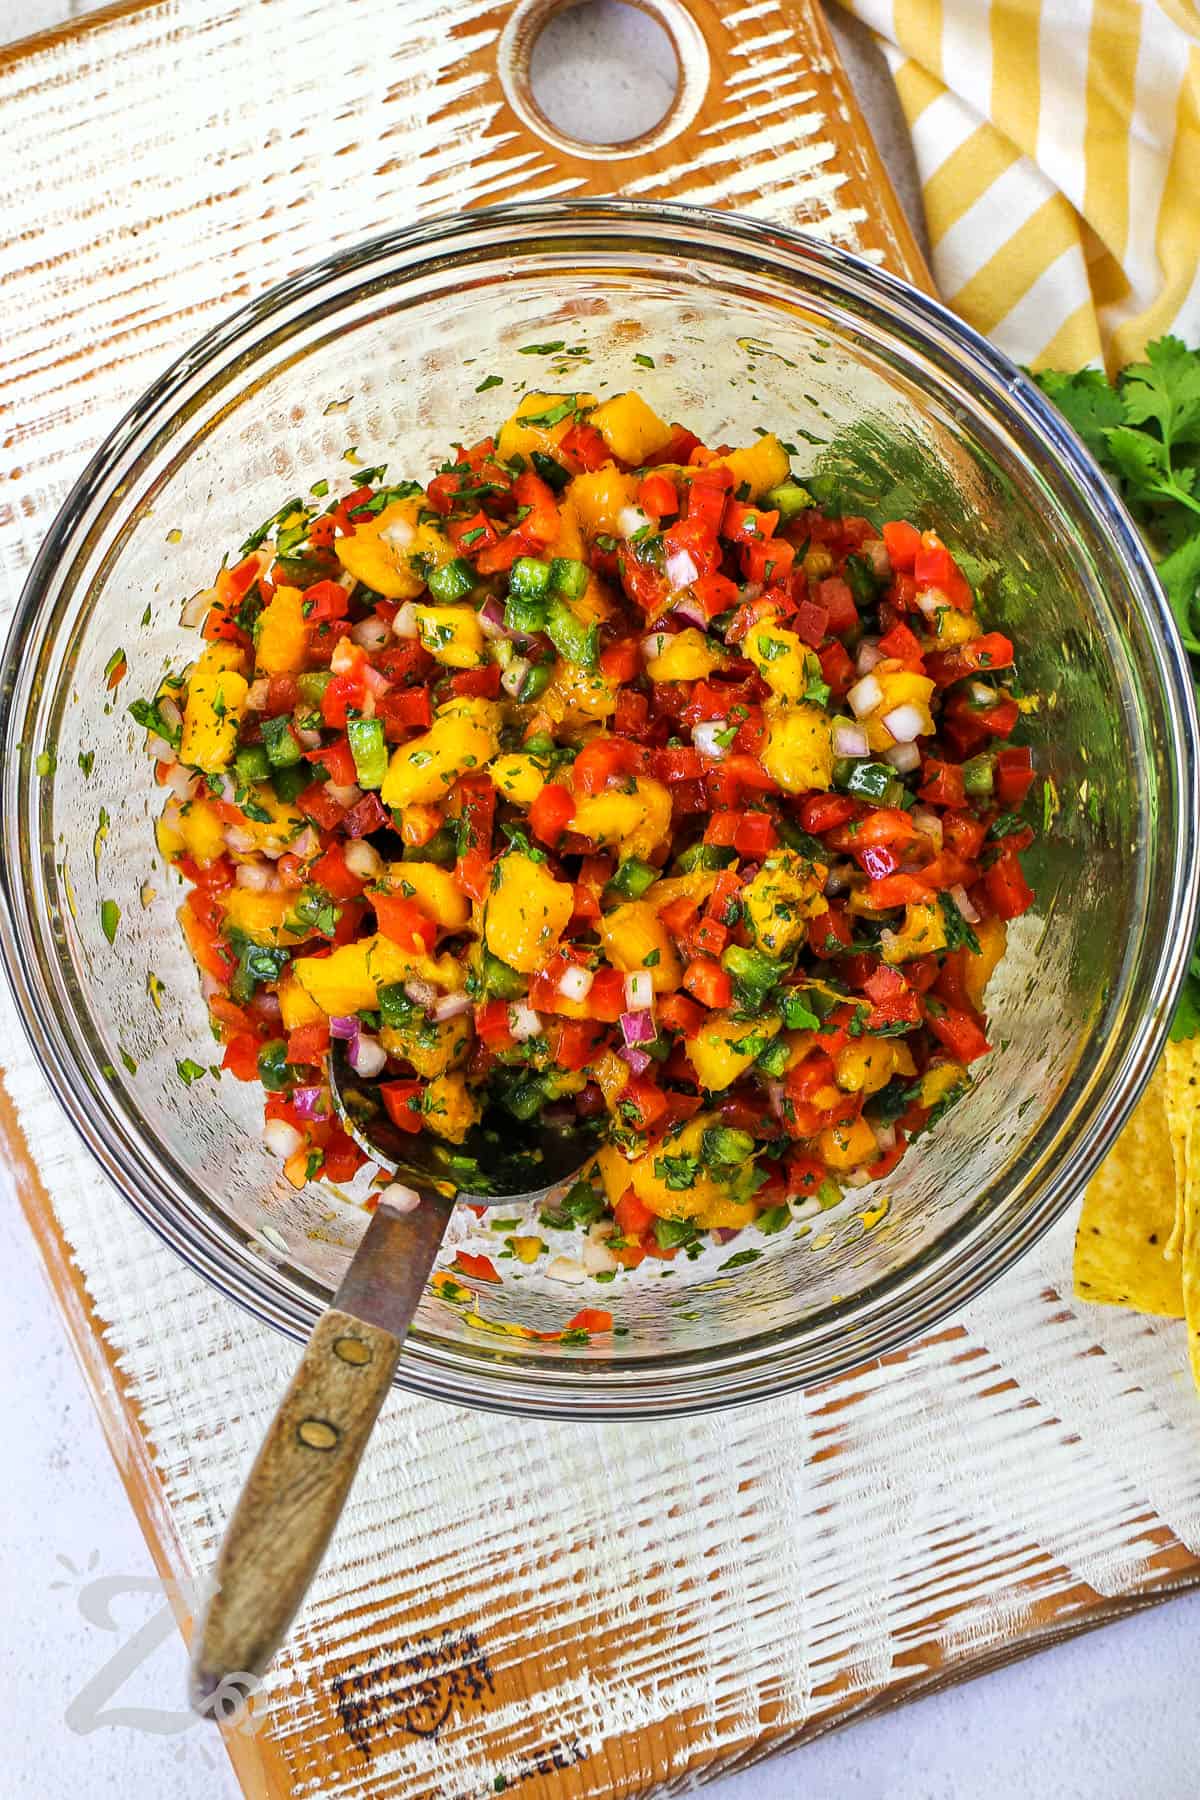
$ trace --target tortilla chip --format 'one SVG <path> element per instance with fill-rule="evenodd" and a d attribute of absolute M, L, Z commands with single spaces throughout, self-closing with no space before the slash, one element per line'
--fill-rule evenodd
<path fill-rule="evenodd" d="M 1178 1043 L 1168 1042 L 1162 1066 L 1166 1079 L 1165 1102 L 1175 1170 L 1175 1219 L 1166 1247 L 1166 1255 L 1173 1260 L 1179 1253 L 1183 1237 L 1186 1192 L 1190 1171 L 1190 1124 L 1197 1098 L 1193 1090 L 1196 1076 L 1193 1049 L 1196 1039 Z"/>
<path fill-rule="evenodd" d="M 1184 1071 L 1180 1088 L 1181 1108 L 1185 1113 L 1187 1132 L 1185 1155 L 1185 1178 L 1182 1183 L 1183 1203 L 1183 1221 L 1180 1258 L 1182 1288 L 1188 1331 L 1189 1352 L 1194 1382 L 1200 1389 L 1200 1036 L 1171 1047 L 1183 1053 Z"/>
<path fill-rule="evenodd" d="M 1185 1316 L 1181 1262 L 1167 1260 L 1163 1251 L 1174 1225 L 1176 1185 L 1166 1103 L 1166 1078 L 1161 1064 L 1113 1149 L 1088 1186 L 1076 1237 L 1074 1262 L 1075 1296 L 1090 1302 L 1115 1305 L 1176 1318 Z M 1197 1244 L 1196 1287 L 1197 1325 L 1200 1329 L 1200 1211 L 1193 1225 Z M 1195 1335 L 1196 1354 L 1200 1354 L 1200 1335 Z"/>

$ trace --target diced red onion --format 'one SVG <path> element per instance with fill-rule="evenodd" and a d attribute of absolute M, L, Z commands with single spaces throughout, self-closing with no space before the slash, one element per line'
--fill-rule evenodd
<path fill-rule="evenodd" d="M 379 533 L 380 540 L 392 547 L 402 551 L 408 548 L 415 536 L 415 526 L 412 520 L 403 515 L 391 521 Z"/>
<path fill-rule="evenodd" d="M 356 837 L 347 842 L 343 852 L 345 863 L 352 873 L 364 880 L 370 881 L 379 875 L 382 867 L 382 860 L 373 846 L 362 837 Z M 381 825 L 387 822 L 387 816 L 385 812 Z"/>
<path fill-rule="evenodd" d="M 870 673 L 884 657 L 878 646 L 878 639 L 864 636 L 859 645 L 856 658 L 856 667 L 860 677 Z"/>
<path fill-rule="evenodd" d="M 286 1120 L 272 1117 L 266 1121 L 262 1131 L 263 1141 L 266 1147 L 272 1154 L 281 1159 L 286 1159 L 297 1152 L 303 1146 L 304 1140 L 302 1134 Z"/>
<path fill-rule="evenodd" d="M 672 616 L 676 619 L 704 630 L 707 625 L 707 619 L 702 606 L 695 598 L 689 595 L 677 596 L 672 608 Z"/>
<path fill-rule="evenodd" d="M 542 1028 L 540 1015 L 524 1001 L 517 1001 L 510 1005 L 508 1012 L 508 1023 L 511 1034 L 517 1042 L 525 1042 L 540 1034 Z"/>
<path fill-rule="evenodd" d="M 262 712 L 268 704 L 270 683 L 268 678 L 260 677 L 251 683 L 247 691 L 245 706 L 247 711 Z"/>
<path fill-rule="evenodd" d="M 223 983 L 206 971 L 200 971 L 200 985 L 202 997 L 207 1001 L 212 999 L 215 994 L 225 992 Z"/>
<path fill-rule="evenodd" d="M 961 914 L 968 924 L 977 924 L 980 919 L 980 914 L 971 901 L 963 885 L 956 883 L 949 891 Z"/>
<path fill-rule="evenodd" d="M 916 829 L 932 841 L 936 849 L 940 850 L 943 842 L 943 825 L 939 816 L 926 808 L 914 808 L 910 815 L 911 820 Z"/>
<path fill-rule="evenodd" d="M 387 1063 L 387 1053 L 377 1039 L 361 1030 L 356 1040 L 351 1044 L 348 1055 L 351 1066 L 356 1074 L 365 1079 L 370 1079 L 381 1073 Z"/>
<path fill-rule="evenodd" d="M 330 1018 L 330 1033 L 332 1038 L 340 1040 L 352 1042 L 358 1037 L 360 1030 L 360 1022 L 356 1015 L 339 1015 Z"/>
<path fill-rule="evenodd" d="M 926 618 L 932 620 L 941 612 L 949 608 L 950 603 L 944 591 L 936 586 L 929 586 L 918 591 L 915 597 L 917 606 Z"/>
<path fill-rule="evenodd" d="M 983 708 L 989 708 L 996 703 L 996 691 L 983 682 L 971 682 L 969 690 L 972 703 Z"/>
<path fill-rule="evenodd" d="M 883 753 L 886 761 L 901 774 L 906 774 L 918 769 L 921 760 L 920 753 L 916 743 L 910 742 L 896 744 Z"/>
<path fill-rule="evenodd" d="M 618 1050 L 618 1054 L 629 1067 L 635 1076 L 641 1076 L 650 1068 L 653 1058 L 644 1050 L 632 1045 L 627 1045 Z"/>
<path fill-rule="evenodd" d="M 624 1040 L 627 1045 L 641 1045 L 653 1042 L 657 1035 L 652 1013 L 644 1010 L 623 1012 L 620 1016 L 620 1025 Z"/>
<path fill-rule="evenodd" d="M 511 662 L 501 675 L 501 686 L 511 698 L 517 699 L 531 666 L 528 660 L 518 657 Z"/>
<path fill-rule="evenodd" d="M 196 784 L 196 777 L 181 764 L 176 763 L 172 765 L 164 785 L 175 800 L 182 803 L 191 798 Z"/>
<path fill-rule="evenodd" d="M 678 592 L 691 586 L 699 577 L 699 570 L 691 554 L 684 548 L 669 553 L 664 562 L 664 572 L 669 585 L 673 592 Z"/>
<path fill-rule="evenodd" d="M 225 826 L 223 834 L 227 847 L 236 854 L 247 855 L 255 849 L 255 840 L 252 834 L 239 827 L 233 826 Z"/>
<path fill-rule="evenodd" d="M 886 544 L 883 539 L 866 539 L 860 544 L 858 553 L 870 563 L 872 571 L 877 581 L 886 583 L 892 578 L 892 568 Z"/>
<path fill-rule="evenodd" d="M 593 985 L 594 975 L 592 970 L 577 964 L 570 964 L 563 972 L 558 981 L 558 991 L 571 1001 L 581 1002 L 586 999 Z"/>
<path fill-rule="evenodd" d="M 787 1099 L 786 1086 L 780 1081 L 769 1081 L 766 1085 L 766 1090 L 771 1108 L 777 1117 L 784 1118 L 786 1114 L 784 1110 Z"/>
<path fill-rule="evenodd" d="M 167 695 L 159 698 L 157 704 L 159 715 L 171 731 L 175 732 L 181 729 L 183 721 L 183 715 L 177 703 Z"/>
<path fill-rule="evenodd" d="M 728 749 L 717 740 L 728 728 L 727 720 L 717 719 L 698 722 L 692 729 L 692 738 L 694 747 L 703 757 L 716 761 L 722 761 L 728 754 Z"/>
<path fill-rule="evenodd" d="M 180 622 L 184 627 L 195 628 L 201 624 L 216 597 L 215 589 L 210 588 L 198 592 L 185 602 L 180 612 Z"/>
<path fill-rule="evenodd" d="M 303 729 L 293 726 L 291 731 L 304 750 L 318 749 L 322 743 L 322 737 L 319 730 L 309 729 Z"/>
<path fill-rule="evenodd" d="M 378 1192 L 378 1202 L 398 1214 L 404 1215 L 417 1211 L 422 1203 L 420 1194 L 412 1188 L 398 1182 L 390 1182 Z"/>
<path fill-rule="evenodd" d="M 273 870 L 258 863 L 240 863 L 237 868 L 235 876 L 235 884 L 250 891 L 265 892 L 273 885 L 274 877 Z"/>
<path fill-rule="evenodd" d="M 625 538 L 632 537 L 651 522 L 641 508 L 634 505 L 626 505 L 620 511 L 617 519 L 618 533 Z"/>
<path fill-rule="evenodd" d="M 342 785 L 336 784 L 330 781 L 325 783 L 325 791 L 335 803 L 347 809 L 355 805 L 362 796 L 362 790 L 354 783 Z"/>
<path fill-rule="evenodd" d="M 393 634 L 400 639 L 416 639 L 419 635 L 419 623 L 415 606 L 412 601 L 405 601 L 398 609 L 392 623 Z"/>
<path fill-rule="evenodd" d="M 839 719 L 833 726 L 833 747 L 835 756 L 842 758 L 861 758 L 869 755 L 869 745 L 866 732 L 859 726 Z"/>
<path fill-rule="evenodd" d="M 712 1233 L 714 1240 L 722 1245 L 727 1244 L 740 1235 L 741 1227 L 715 1227 Z"/>
<path fill-rule="evenodd" d="M 368 652 L 376 651 L 384 647 L 392 636 L 391 629 L 387 622 L 374 613 L 354 624 L 350 635 L 354 642 Z"/>
<path fill-rule="evenodd" d="M 883 724 L 898 744 L 912 743 L 921 735 L 925 728 L 925 719 L 921 708 L 912 703 L 903 703 L 884 716 Z"/>
<path fill-rule="evenodd" d="M 873 1121 L 868 1121 L 880 1151 L 885 1153 L 894 1148 L 896 1141 L 896 1130 L 894 1124 L 884 1124 Z"/>
<path fill-rule="evenodd" d="M 641 646 L 643 656 L 647 662 L 655 660 L 662 656 L 669 641 L 669 633 L 659 631 L 652 634 L 644 639 Z"/>
<path fill-rule="evenodd" d="M 156 761 L 165 766 L 173 766 L 177 761 L 177 754 L 175 748 L 166 740 L 151 732 L 147 739 L 147 748 Z"/>
<path fill-rule="evenodd" d="M 640 969 L 626 974 L 624 985 L 625 1003 L 630 1011 L 645 1011 L 653 1007 L 654 994 L 652 976 L 649 970 Z"/>
<path fill-rule="evenodd" d="M 320 840 L 314 827 L 307 825 L 292 842 L 290 847 L 291 853 L 304 860 L 316 854 L 320 847 Z"/>
<path fill-rule="evenodd" d="M 495 640 L 509 639 L 512 635 L 504 622 L 504 605 L 497 596 L 490 596 L 479 610 L 478 617 L 481 630 L 486 637 Z"/>
<path fill-rule="evenodd" d="M 472 1002 L 465 993 L 451 993 L 440 996 L 435 1002 L 432 1008 L 432 1017 L 439 1022 L 446 1022 L 471 1010 Z"/>
<path fill-rule="evenodd" d="M 328 1098 L 325 1088 L 319 1085 L 295 1088 L 290 1096 L 290 1104 L 299 1116 L 306 1119 L 314 1119 L 328 1116 L 329 1110 Z"/>
<path fill-rule="evenodd" d="M 435 1004 L 439 991 L 429 982 L 416 978 L 412 978 L 404 983 L 404 990 L 408 998 L 418 1005 L 428 1010 Z"/>
<path fill-rule="evenodd" d="M 874 712 L 884 703 L 884 694 L 879 682 L 873 674 L 867 674 L 848 690 L 847 698 L 856 716 L 860 718 L 865 717 Z"/>

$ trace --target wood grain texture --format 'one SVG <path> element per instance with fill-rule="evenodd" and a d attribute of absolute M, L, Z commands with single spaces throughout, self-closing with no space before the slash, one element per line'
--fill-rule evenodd
<path fill-rule="evenodd" d="M 255 1800 L 317 1794 L 341 1800 L 476 1800 L 504 1785 L 525 1800 L 663 1794 L 1096 1624 L 1200 1579 L 1200 1423 L 1185 1379 L 1178 1327 L 1076 1306 L 1070 1295 L 1070 1219 L 949 1330 L 822 1390 L 673 1427 L 533 1424 L 389 1396 L 340 1529 L 286 1650 L 254 1705 L 256 1730 L 227 1736 L 241 1782 Z M 0 252 L 0 358 L 4 373 L 0 573 L 9 597 L 81 460 L 150 378 L 229 307 L 333 247 L 426 213 L 524 194 L 626 192 L 706 201 L 786 220 L 925 279 L 813 5 L 794 0 L 692 0 L 675 31 L 697 34 L 714 75 L 685 131 L 613 158 L 555 145 L 525 117 L 517 39 L 530 8 L 429 0 L 164 0 L 127 7 L 0 57 L 12 227 Z M 200 1284 L 135 1218 L 66 1131 L 2 994 L 0 1138 L 130 1494 L 160 1567 L 179 1578 L 207 1569 L 295 1352 Z"/>
<path fill-rule="evenodd" d="M 256 1457 L 225 1533 L 215 1571 L 217 1585 L 192 1652 L 192 1701 L 203 1708 L 227 1679 L 242 1672 L 261 1677 L 280 1645 L 326 1552 L 395 1372 L 403 1340 L 333 1307 L 317 1323 Z"/>

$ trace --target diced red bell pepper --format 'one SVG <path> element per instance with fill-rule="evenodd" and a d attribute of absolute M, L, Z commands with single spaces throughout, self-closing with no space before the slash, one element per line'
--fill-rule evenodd
<path fill-rule="evenodd" d="M 331 1182 L 347 1182 L 366 1161 L 364 1153 L 340 1126 L 333 1125 L 324 1148 L 322 1172 Z"/>
<path fill-rule="evenodd" d="M 828 617 L 828 631 L 838 637 L 854 629 L 858 624 L 858 613 L 853 594 L 848 584 L 841 577 L 827 577 L 818 582 L 815 596 L 817 603 L 826 609 Z"/>
<path fill-rule="evenodd" d="M 675 1032 L 686 1038 L 695 1032 L 705 1017 L 703 1009 L 688 997 L 677 991 L 658 997 L 657 1014 L 660 1026 L 667 1030 Z"/>
<path fill-rule="evenodd" d="M 404 896 L 375 892 L 371 897 L 380 931 L 406 952 L 427 953 L 433 950 L 437 937 L 437 923 L 427 916 L 414 901 Z"/>
<path fill-rule="evenodd" d="M 521 535 L 531 544 L 543 549 L 554 543 L 560 532 L 560 520 L 558 507 L 553 491 L 547 483 L 531 469 L 525 469 L 513 485 L 512 494 L 519 506 L 531 509 L 520 523 Z"/>
<path fill-rule="evenodd" d="M 884 910 L 911 904 L 928 903 L 932 896 L 932 888 L 923 871 L 920 877 L 906 873 L 894 873 L 882 879 L 869 882 L 866 892 L 874 908 Z"/>
<path fill-rule="evenodd" d="M 300 812 L 321 830 L 334 830 L 344 819 L 348 810 L 329 795 L 323 781 L 317 781 L 301 792 L 295 803 Z"/>
<path fill-rule="evenodd" d="M 922 762 L 922 784 L 918 791 L 920 799 L 928 805 L 962 809 L 966 804 L 964 781 L 961 766 L 927 756 Z"/>
<path fill-rule="evenodd" d="M 604 1043 L 604 1029 L 599 1023 L 585 1020 L 556 1019 L 550 1026 L 547 1034 L 553 1062 L 556 1067 L 570 1071 L 577 1071 L 585 1067 Z"/>
<path fill-rule="evenodd" d="M 480 509 L 465 519 L 451 519 L 446 526 L 447 534 L 461 555 L 473 558 L 478 557 L 481 552 L 497 543 L 500 535 L 495 522 Z"/>
<path fill-rule="evenodd" d="M 606 679 L 615 685 L 621 685 L 633 681 L 641 669 L 641 658 L 638 642 L 634 637 L 617 641 L 600 652 L 599 667 Z M 648 703 L 643 695 L 629 696 L 639 700 L 648 712 Z M 618 699 L 618 704 L 626 697 L 623 693 Z"/>
<path fill-rule="evenodd" d="M 653 1229 L 655 1215 L 638 1196 L 633 1188 L 629 1186 L 618 1201 L 614 1209 L 615 1221 L 619 1232 L 622 1236 L 635 1239 L 639 1238 L 647 1231 Z"/>
<path fill-rule="evenodd" d="M 915 527 L 905 521 L 886 522 L 882 527 L 882 534 L 893 570 L 897 573 L 911 573 L 917 556 L 921 549 L 921 534 Z"/>
<path fill-rule="evenodd" d="M 831 793 L 817 793 L 806 797 L 800 805 L 800 821 L 805 831 L 818 836 L 844 825 L 856 816 L 859 810 L 858 804 L 848 797 Z"/>
<path fill-rule="evenodd" d="M 488 663 L 480 667 L 457 671 L 450 677 L 450 690 L 455 696 L 495 699 L 499 696 L 501 689 L 501 670 L 497 663 Z"/>
<path fill-rule="evenodd" d="M 665 517 L 672 517 L 680 511 L 679 495 L 674 482 L 665 474 L 655 473 L 645 477 L 638 487 L 638 503 L 644 512 L 657 521 Z"/>
<path fill-rule="evenodd" d="M 943 835 L 943 857 L 947 853 L 967 861 L 973 861 L 979 856 L 986 838 L 988 828 L 985 822 L 964 811 L 949 810 L 942 815 Z"/>
<path fill-rule="evenodd" d="M 535 547 L 517 530 L 511 530 L 491 544 L 483 545 L 475 556 L 475 566 L 480 575 L 488 575 L 507 571 L 521 557 L 534 553 Z"/>
<path fill-rule="evenodd" d="M 313 863 L 311 871 L 311 880 L 322 888 L 336 901 L 355 899 L 363 892 L 365 881 L 348 867 L 341 847 L 335 844 Z"/>
<path fill-rule="evenodd" d="M 504 1000 L 493 999 L 480 1004 L 475 1010 L 475 1030 L 480 1041 L 493 1051 L 511 1048 L 515 1041 L 510 1028 L 508 1004 Z"/>
<path fill-rule="evenodd" d="M 595 471 L 614 460 L 603 436 L 597 428 L 584 422 L 576 422 L 564 436 L 559 448 L 585 471 Z"/>
<path fill-rule="evenodd" d="M 646 1078 L 634 1077 L 621 1092 L 622 1111 L 630 1113 L 636 1128 L 644 1132 L 652 1132 L 657 1125 L 667 1114 L 668 1106 L 666 1097 L 660 1089 Z"/>
<path fill-rule="evenodd" d="M 613 731 L 619 735 L 637 737 L 645 734 L 649 723 L 649 701 L 647 695 L 627 687 L 622 687 L 618 694 L 613 719 Z"/>
<path fill-rule="evenodd" d="M 1027 747 L 1009 746 L 997 752 L 994 767 L 994 796 L 999 805 L 1010 810 L 1016 810 L 1024 801 L 1035 778 L 1031 750 Z"/>
<path fill-rule="evenodd" d="M 700 604 L 707 619 L 711 619 L 736 605 L 739 590 L 736 583 L 730 578 L 717 572 L 702 574 L 691 586 L 692 595 Z"/>
<path fill-rule="evenodd" d="M 878 647 L 882 657 L 897 660 L 909 671 L 920 674 L 925 672 L 926 662 L 919 640 L 907 624 L 901 621 L 894 625 L 880 638 Z"/>
<path fill-rule="evenodd" d="M 786 582 L 791 572 L 795 556 L 795 547 L 784 538 L 770 538 L 766 540 L 751 539 L 741 549 L 741 564 L 746 581 L 778 584 Z"/>
<path fill-rule="evenodd" d="M 1017 855 L 1004 841 L 992 865 L 984 873 L 982 884 L 989 906 L 996 917 L 1006 920 L 1021 916 L 1033 905 L 1034 895 L 1026 880 Z"/>
<path fill-rule="evenodd" d="M 306 760 L 324 769 L 329 780 L 339 787 L 354 784 L 357 779 L 357 770 L 347 737 L 343 736 L 316 749 L 304 752 Z"/>
<path fill-rule="evenodd" d="M 968 1064 L 990 1051 L 990 1046 L 983 1030 L 971 1014 L 946 1005 L 940 1001 L 930 998 L 923 1003 L 924 1016 L 929 1028 L 956 1061 Z"/>
<path fill-rule="evenodd" d="M 581 1331 L 591 1334 L 612 1332 L 613 1326 L 613 1315 L 608 1310 L 593 1308 L 584 1308 L 571 1319 L 565 1329 L 569 1331 Z"/>
<path fill-rule="evenodd" d="M 481 850 L 472 849 L 459 856 L 455 865 L 455 879 L 458 886 L 470 897 L 479 901 L 485 901 L 489 890 L 491 863 L 490 856 Z"/>
<path fill-rule="evenodd" d="M 366 793 L 347 813 L 343 823 L 343 829 L 347 837 L 353 839 L 365 838 L 374 832 L 389 826 L 391 822 L 390 814 L 381 802 L 378 793 L 372 791 Z"/>
<path fill-rule="evenodd" d="M 459 839 L 462 850 L 480 850 L 490 855 L 496 807 L 496 790 L 489 776 L 485 774 L 462 776 L 452 790 L 447 809 L 450 816 L 461 820 Z"/>
<path fill-rule="evenodd" d="M 706 520 L 696 517 L 690 511 L 687 517 L 675 521 L 663 535 L 664 554 L 668 559 L 676 553 L 685 553 L 692 559 L 698 577 L 715 572 L 719 566 L 721 552 L 716 533 Z"/>
<path fill-rule="evenodd" d="M 844 646 L 839 640 L 835 639 L 817 652 L 824 682 L 830 687 L 832 696 L 841 700 L 858 678 L 855 667 Z"/>
<path fill-rule="evenodd" d="M 826 1165 L 814 1156 L 797 1153 L 790 1157 L 787 1166 L 787 1193 L 807 1196 L 815 1194 L 827 1177 Z"/>
<path fill-rule="evenodd" d="M 824 959 L 843 955 L 853 941 L 853 931 L 845 909 L 836 903 L 830 903 L 827 911 L 812 920 L 809 930 L 809 945 L 816 955 Z"/>
<path fill-rule="evenodd" d="M 683 986 L 703 1005 L 711 1009 L 720 1009 L 729 1005 L 732 998 L 732 981 L 727 972 L 710 957 L 697 957 L 688 965 L 683 976 Z"/>
<path fill-rule="evenodd" d="M 322 1019 L 307 1023 L 296 1028 L 289 1034 L 287 1041 L 287 1061 L 291 1064 L 317 1065 L 329 1047 L 330 1033 L 328 1020 Z"/>
<path fill-rule="evenodd" d="M 416 637 L 388 646 L 373 655 L 374 666 L 388 681 L 398 684 L 405 684 L 420 680 L 430 674 L 435 666 L 434 660 Z"/>
<path fill-rule="evenodd" d="M 380 1085 L 379 1091 L 391 1121 L 400 1129 L 414 1135 L 419 1134 L 423 1128 L 423 1112 L 422 1107 L 425 1084 L 418 1080 L 400 1080 L 386 1082 Z"/>
<path fill-rule="evenodd" d="M 728 491 L 732 484 L 732 473 L 721 464 L 707 469 L 693 478 L 689 488 L 686 509 L 686 517 L 704 526 L 714 539 L 719 530 L 725 510 Z"/>
<path fill-rule="evenodd" d="M 342 619 L 348 615 L 349 597 L 347 590 L 339 582 L 326 580 L 315 583 L 303 592 L 303 612 L 310 625 Z"/>
<path fill-rule="evenodd" d="M 624 988 L 624 976 L 619 970 L 603 967 L 596 972 L 586 1004 L 590 1017 L 605 1023 L 616 1023 L 625 1009 Z"/>
<path fill-rule="evenodd" d="M 574 798 L 567 788 L 557 783 L 547 783 L 540 791 L 533 802 L 529 814 L 530 828 L 534 836 L 551 848 L 555 848 L 570 823 L 575 811 Z"/>
<path fill-rule="evenodd" d="M 720 535 L 729 540 L 743 544 L 771 539 L 774 535 L 779 521 L 779 511 L 762 512 L 753 506 L 730 498 L 725 505 L 719 529 Z"/>
<path fill-rule="evenodd" d="M 486 1255 L 469 1253 L 460 1249 L 456 1253 L 454 1266 L 457 1270 L 471 1279 L 500 1284 L 501 1278 L 490 1258 Z"/>
<path fill-rule="evenodd" d="M 230 1071 L 239 1081 L 250 1082 L 258 1080 L 258 1055 L 261 1041 L 255 1034 L 239 1033 L 230 1038 L 225 1047 L 221 1068 Z"/>
<path fill-rule="evenodd" d="M 605 789 L 610 779 L 641 772 L 648 761 L 648 751 L 629 740 L 614 738 L 596 738 L 584 746 L 572 766 L 572 780 L 576 792 L 585 796 L 596 795 Z"/>
<path fill-rule="evenodd" d="M 699 438 L 686 428 L 676 423 L 670 425 L 671 437 L 661 449 L 647 459 L 647 466 L 664 465 L 687 465 L 692 452 L 700 443 Z"/>
<path fill-rule="evenodd" d="M 988 673 L 1011 667 L 1014 659 L 1014 650 L 1011 640 L 999 632 L 991 632 L 945 651 L 931 653 L 927 659 L 927 671 L 940 689 L 968 676 Z"/>
<path fill-rule="evenodd" d="M 385 735 L 390 742 L 401 741 L 413 729 L 427 730 L 432 723 L 432 703 L 428 689 L 406 688 L 393 688 L 376 700 L 376 714 L 384 728 Z"/>
<path fill-rule="evenodd" d="M 650 770 L 655 779 L 667 784 L 698 780 L 704 775 L 707 763 L 696 748 L 689 746 L 659 748 L 652 751 L 650 759 Z"/>
<path fill-rule="evenodd" d="M 348 709 L 361 710 L 365 699 L 366 685 L 361 675 L 353 672 L 334 675 L 324 692 L 321 702 L 322 715 L 325 725 L 332 729 L 343 730 L 346 726 Z"/>
<path fill-rule="evenodd" d="M 948 549 L 934 532 L 928 531 L 921 536 L 921 546 L 914 559 L 913 575 L 918 587 L 935 587 L 941 591 L 952 606 L 961 611 L 970 611 L 973 604 L 972 592 Z"/>

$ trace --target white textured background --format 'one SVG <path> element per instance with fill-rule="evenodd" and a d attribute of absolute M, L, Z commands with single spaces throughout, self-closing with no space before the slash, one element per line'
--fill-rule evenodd
<path fill-rule="evenodd" d="M 145 1576 L 152 1572 L 5 1178 L 0 1170 L 0 1364 L 6 1372 L 0 1416 L 5 1452 L 0 1568 L 0 1737 L 4 1747 L 0 1794 L 7 1800 L 160 1800 L 232 1800 L 237 1793 L 221 1754 L 200 1728 L 162 1737 L 112 1724 L 81 1735 L 66 1724 L 66 1708 L 120 1641 L 82 1618 L 61 1556 L 98 1575 Z M 1200 1666 L 1200 1598 L 1191 1596 L 945 1695 L 867 1723 L 713 1787 L 720 1800 L 884 1800 L 1009 1800 L 1018 1792 L 1072 1800 L 1188 1800 L 1200 1795 L 1192 1727 Z M 633 134 L 666 106 L 670 74 L 644 19 L 606 1 L 593 14 L 560 21 L 534 65 L 542 103 L 583 136 L 585 110 L 614 137 Z M 913 194 L 886 79 L 853 41 L 847 55 L 879 141 L 906 199 Z M 110 1705 L 176 1709 L 181 1702 L 185 1656 L 173 1633 Z M 48 26 L 88 8 L 84 0 L 0 0 L 0 42 Z M 144 1623 L 157 1602 L 133 1596 L 116 1604 L 124 1638 Z"/>

